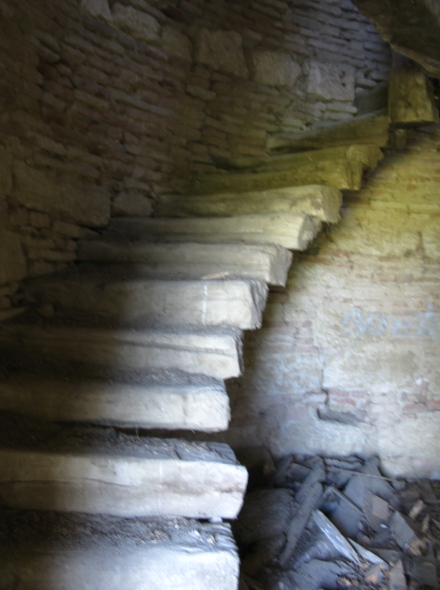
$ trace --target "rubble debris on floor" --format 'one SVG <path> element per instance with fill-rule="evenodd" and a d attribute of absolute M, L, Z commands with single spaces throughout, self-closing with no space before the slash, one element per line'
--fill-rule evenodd
<path fill-rule="evenodd" d="M 235 533 L 242 559 L 240 590 L 322 590 L 327 589 L 346 590 L 426 590 L 439 588 L 440 542 L 440 482 L 423 480 L 416 482 L 383 477 L 377 457 L 365 459 L 355 456 L 340 458 L 309 457 L 292 455 L 281 459 L 263 485 L 259 477 L 258 486 L 250 489 L 235 528 Z"/>

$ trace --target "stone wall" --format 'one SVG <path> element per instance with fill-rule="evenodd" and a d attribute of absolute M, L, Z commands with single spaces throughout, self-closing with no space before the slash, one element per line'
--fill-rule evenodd
<path fill-rule="evenodd" d="M 388 473 L 440 477 L 440 204 L 439 191 L 440 169 L 440 126 L 419 131 L 407 150 L 388 156 L 358 194 L 346 197 L 341 223 L 327 231 L 305 254 L 297 257 L 291 272 L 286 292 L 273 293 L 270 297 L 264 328 L 247 339 L 245 377 L 232 387 L 234 421 L 230 435 L 235 446 L 266 444 L 277 456 L 293 451 L 325 454 L 378 453 Z"/>
<path fill-rule="evenodd" d="M 7 307 L 20 279 L 56 271 L 75 259 L 77 238 L 106 225 L 111 215 L 151 215 L 158 193 L 184 189 L 186 180 L 195 172 L 207 172 L 237 156 L 252 156 L 264 153 L 268 135 L 281 129 L 300 129 L 322 119 L 348 118 L 355 112 L 354 95 L 386 80 L 390 55 L 374 30 L 348 1 L 310 0 L 306 5 L 298 0 L 192 1 L 136 0 L 128 3 L 104 0 L 48 0 L 42 5 L 28 0 L 0 1 L 0 115 L 0 223 L 2 229 L 0 255 L 0 309 Z"/>

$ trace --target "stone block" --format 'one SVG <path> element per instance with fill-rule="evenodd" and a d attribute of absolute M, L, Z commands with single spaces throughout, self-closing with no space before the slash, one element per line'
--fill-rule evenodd
<path fill-rule="evenodd" d="M 238 590 L 239 560 L 229 525 L 221 524 L 203 524 L 183 519 L 127 519 L 111 517 L 47 513 L 44 518 L 34 512 L 27 512 L 20 516 L 14 511 L 8 510 L 6 517 L 2 516 L 3 527 L 0 533 L 0 550 L 2 571 L 0 590 L 9 590 L 14 586 L 36 590 L 47 590 L 55 587 L 67 590 L 98 590 L 181 590 L 189 588 L 193 590 Z M 5 540 L 7 530 L 14 530 L 14 538 Z M 35 521 L 39 522 L 38 527 L 33 526 Z"/>
<path fill-rule="evenodd" d="M 83 512 L 89 514 L 105 514 L 124 517 L 181 516 L 196 518 L 216 517 L 234 519 L 241 509 L 247 482 L 247 470 L 238 464 L 232 451 L 225 444 L 193 443 L 170 439 L 138 438 L 136 445 L 133 439 L 119 437 L 117 441 L 110 431 L 94 433 L 86 429 L 69 440 L 70 433 L 64 429 L 62 435 L 57 433 L 57 443 L 40 446 L 35 450 L 14 446 L 14 441 L 0 451 L 1 470 L 0 485 L 3 505 L 18 509 L 53 510 L 60 512 Z M 54 435 L 56 429 L 47 428 L 48 437 Z M 40 433 L 33 438 L 33 443 L 44 435 Z M 79 442 L 81 434 L 85 437 Z"/>
<path fill-rule="evenodd" d="M 132 7 L 117 3 L 112 7 L 114 24 L 124 32 L 131 36 L 135 39 L 150 44 L 157 44 L 160 42 L 161 28 L 157 20 L 152 16 L 142 11 L 140 11 Z"/>
<path fill-rule="evenodd" d="M 353 102 L 355 97 L 355 76 L 353 67 L 344 65 L 344 66 L 334 64 L 315 61 L 311 61 L 309 65 L 309 72 L 307 86 L 307 92 L 316 99 L 327 101 L 337 100 Z"/>
<path fill-rule="evenodd" d="M 257 51 L 253 54 L 254 76 L 256 82 L 267 85 L 279 87 L 293 87 L 301 73 L 301 66 L 293 60 L 290 54 L 273 51 Z"/>
<path fill-rule="evenodd" d="M 57 215 L 67 221 L 94 227 L 101 227 L 107 224 L 110 216 L 110 198 L 106 191 L 96 188 L 86 188 L 79 183 L 73 184 L 72 178 L 61 179 L 56 177 L 48 171 L 43 171 L 32 168 L 21 162 L 16 162 L 13 169 L 15 182 L 13 197 L 17 202 L 27 208 L 48 213 L 50 215 Z"/>
<path fill-rule="evenodd" d="M 107 21 L 112 21 L 112 14 L 109 7 L 108 0 L 81 0 L 81 8 L 86 12 L 90 14 L 95 17 L 101 18 Z"/>
<path fill-rule="evenodd" d="M 1 180 L 0 193 L 0 198 L 11 193 L 13 185 L 12 182 L 12 156 L 10 151 L 4 148 L 0 148 L 0 176 Z"/>
<path fill-rule="evenodd" d="M 126 192 L 119 193 L 114 200 L 112 206 L 112 213 L 116 216 L 151 216 L 153 208 L 151 200 L 140 192 L 134 191 L 124 191 Z"/>
<path fill-rule="evenodd" d="M 27 351 L 42 363 L 50 357 L 60 363 L 87 365 L 91 368 L 96 367 L 111 367 L 112 371 L 123 370 L 142 370 L 146 371 L 175 370 L 206 375 L 220 380 L 241 375 L 241 334 L 236 331 L 211 331 L 207 333 L 194 333 L 190 331 L 132 330 L 119 331 L 66 327 L 49 327 L 43 329 L 29 325 L 22 326 L 10 326 L 0 333 L 0 349 L 7 350 L 12 354 Z"/>
<path fill-rule="evenodd" d="M 179 29 L 171 26 L 165 26 L 163 30 L 163 48 L 168 55 L 182 59 L 189 62 L 192 62 L 192 44 L 188 37 L 182 33 Z"/>
<path fill-rule="evenodd" d="M 391 121 L 396 124 L 406 125 L 407 124 L 419 124 L 436 123 L 439 119 L 439 114 L 435 99 L 433 86 L 430 80 L 420 67 L 409 59 L 401 55 L 395 53 L 393 56 L 393 64 L 391 70 L 388 99 L 389 103 L 389 112 Z"/>
<path fill-rule="evenodd" d="M 206 29 L 201 29 L 197 40 L 196 61 L 205 65 L 209 66 L 215 70 L 236 76 L 242 78 L 248 78 L 248 69 L 245 60 L 241 35 L 235 31 L 221 30 L 214 31 Z"/>
<path fill-rule="evenodd" d="M 395 565 L 390 571 L 389 578 L 389 590 L 407 590 L 406 578 L 404 573 L 402 561 L 399 560 Z"/>
<path fill-rule="evenodd" d="M 0 226 L 0 285 L 20 280 L 26 277 L 27 267 L 25 256 L 22 247 L 20 237 L 16 234 Z"/>
<path fill-rule="evenodd" d="M 229 399 L 223 387 L 216 385 L 180 384 L 167 386 L 159 384 L 149 383 L 141 385 L 90 380 L 85 384 L 69 381 L 65 379 L 36 379 L 30 376 L 25 375 L 19 378 L 0 382 L 0 410 L 5 411 L 13 411 L 48 421 L 107 424 L 130 428 L 178 430 L 195 430 L 207 432 L 227 430 L 230 416 Z"/>

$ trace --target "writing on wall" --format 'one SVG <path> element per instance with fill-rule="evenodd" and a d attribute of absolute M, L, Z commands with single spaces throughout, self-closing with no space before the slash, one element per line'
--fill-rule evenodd
<path fill-rule="evenodd" d="M 433 311 L 433 305 L 429 304 L 426 311 L 407 314 L 398 316 L 379 311 L 369 312 L 357 309 L 353 309 L 345 313 L 342 320 L 342 327 L 344 332 L 353 336 L 364 337 L 386 337 L 398 339 L 421 338 L 428 338 L 435 342 L 438 339 L 440 331 L 440 313 Z"/>

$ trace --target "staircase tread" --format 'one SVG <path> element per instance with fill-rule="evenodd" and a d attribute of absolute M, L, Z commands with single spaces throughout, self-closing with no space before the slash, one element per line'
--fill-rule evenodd
<path fill-rule="evenodd" d="M 70 456 L 82 456 L 91 460 L 96 456 L 102 455 L 115 459 L 126 457 L 146 461 L 177 461 L 221 463 L 231 465 L 239 465 L 232 450 L 225 443 L 207 442 L 193 442 L 172 438 L 159 438 L 140 436 L 126 433 L 111 427 L 101 427 L 90 425 L 73 425 L 49 423 L 22 416 L 12 412 L 0 412 L 0 452 L 8 451 L 24 453 L 39 453 Z"/>
<path fill-rule="evenodd" d="M 376 144 L 383 148 L 387 145 L 390 120 L 386 107 L 380 110 L 353 117 L 341 122 L 323 122 L 303 131 L 287 132 L 279 132 L 272 135 L 269 140 L 269 149 L 276 153 L 282 150 L 300 152 L 310 149 L 320 149 L 345 145 L 350 141 L 361 143 Z M 375 133 L 372 134 L 372 127 Z"/>
<path fill-rule="evenodd" d="M 32 374 L 22 375 L 0 380 L 0 410 L 15 412 L 22 415 L 55 422 L 70 422 L 112 425 L 129 428 L 176 430 L 194 430 L 206 432 L 215 432 L 227 429 L 230 417 L 229 400 L 223 385 L 219 383 L 202 384 L 195 382 L 191 384 L 137 383 L 129 384 L 107 380 L 50 378 Z"/>
<path fill-rule="evenodd" d="M 33 367 L 41 363 L 47 366 L 55 363 L 59 366 L 75 364 L 82 373 L 84 366 L 98 366 L 100 371 L 107 372 L 107 376 L 130 370 L 153 372 L 171 370 L 183 371 L 193 374 L 203 374 L 218 379 L 237 377 L 241 372 L 241 330 L 217 326 L 213 328 L 187 326 L 179 330 L 168 327 L 138 330 L 132 329 L 116 330 L 105 328 L 94 328 L 52 324 L 42 321 L 39 325 L 20 323 L 5 324 L 0 329 L 0 348 L 5 364 L 13 366 L 19 350 L 21 357 L 26 357 L 26 363 Z"/>
<path fill-rule="evenodd" d="M 169 194 L 162 195 L 159 200 L 155 216 L 162 217 L 188 217 L 195 216 L 208 217 L 212 216 L 223 217 L 252 214 L 296 213 L 314 216 L 323 221 L 334 223 L 339 220 L 339 209 L 342 202 L 341 192 L 335 188 L 319 184 L 294 187 L 287 187 L 263 190 L 239 192 L 226 192 L 202 194 L 187 194 L 183 195 Z"/>
<path fill-rule="evenodd" d="M 138 547 L 145 549 L 151 546 L 181 546 L 196 551 L 205 547 L 229 550 L 235 549 L 230 525 L 226 523 L 213 524 L 183 517 L 140 517 L 134 519 L 108 515 L 95 515 L 83 513 L 62 513 L 51 511 L 20 510 L 0 507 L 0 544 L 2 552 L 13 547 L 19 547 L 26 552 L 27 546 L 32 551 L 49 548 L 56 551 L 98 549 L 102 547 L 106 549 L 111 546 L 127 549 Z"/>
<path fill-rule="evenodd" d="M 146 218 L 142 219 L 126 218 L 113 221 L 109 228 L 109 234 L 115 237 L 159 241 L 186 241 L 189 237 L 193 242 L 196 238 L 201 243 L 253 243 L 275 244 L 291 249 L 304 249 L 321 227 L 321 221 L 309 215 L 298 213 L 274 213 L 276 214 L 243 215 L 228 217 L 204 218 L 199 217 L 183 218 Z"/>
<path fill-rule="evenodd" d="M 7 590 L 17 586 L 42 590 L 55 587 L 70 590 L 82 588 L 105 588 L 109 590 L 131 590 L 135 588 L 153 590 L 175 590 L 179 588 L 230 590 L 238 585 L 239 561 L 230 525 L 221 523 L 217 524 L 201 523 L 192 519 L 174 518 L 142 518 L 130 519 L 106 515 L 94 516 L 81 513 L 73 514 L 59 514 L 52 512 L 23 511 L 2 509 L 0 513 L 0 562 L 2 569 L 0 589 Z"/>
<path fill-rule="evenodd" d="M 141 238 L 136 242 L 109 240 L 104 233 L 103 239 L 79 241 L 79 253 L 80 267 L 83 268 L 94 263 L 117 269 L 122 266 L 131 268 L 131 272 L 137 275 L 155 278 L 193 280 L 202 278 L 206 280 L 225 277 L 263 280 L 272 285 L 284 286 L 293 255 L 284 247 L 272 244 L 220 244 L 178 242 L 164 243 L 143 242 Z"/>

